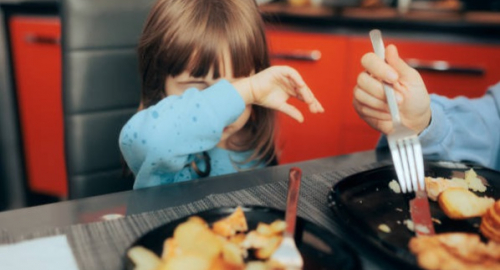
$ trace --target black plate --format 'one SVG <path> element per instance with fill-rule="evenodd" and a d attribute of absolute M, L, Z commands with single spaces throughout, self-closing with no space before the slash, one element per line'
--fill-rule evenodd
<path fill-rule="evenodd" d="M 349 176 L 343 179 L 332 187 L 328 197 L 329 205 L 338 220 L 343 224 L 346 229 L 359 235 L 361 239 L 370 243 L 392 258 L 408 267 L 417 268 L 416 258 L 412 255 L 407 246 L 410 239 L 414 234 L 403 224 L 403 220 L 410 220 L 409 205 L 410 195 L 396 194 L 387 186 L 391 180 L 396 178 L 396 174 L 392 165 L 388 165 Z M 426 161 L 425 166 L 425 176 L 451 178 L 452 176 L 464 178 L 464 172 L 472 167 L 479 177 L 487 180 L 489 186 L 486 192 L 476 194 L 500 199 L 500 172 L 489 169 L 476 165 L 461 163 Z M 480 218 L 475 218 L 464 220 L 452 220 L 447 217 L 440 208 L 437 202 L 430 201 L 431 216 L 441 222 L 441 224 L 434 223 L 436 233 L 449 232 L 468 232 L 479 233 Z M 381 224 L 387 224 L 391 229 L 391 233 L 384 233 L 377 228 Z"/>
<path fill-rule="evenodd" d="M 360 264 L 358 256 L 352 249 L 339 239 L 324 229 L 302 218 L 297 217 L 295 241 L 304 259 L 305 266 L 303 270 L 330 269 L 348 270 L 355 269 L 360 269 Z M 188 217 L 184 217 L 161 226 L 145 234 L 133 243 L 127 250 L 134 246 L 141 245 L 151 250 L 160 256 L 163 246 L 164 240 L 172 236 L 175 228 L 181 223 L 187 220 Z M 246 206 L 242 208 L 245 214 L 250 231 L 257 227 L 258 222 L 270 223 L 278 219 L 284 220 L 284 212 L 276 209 L 257 206 Z M 210 223 L 214 222 L 231 214 L 235 209 L 235 207 L 222 207 L 195 214 Z M 125 255 L 126 264 L 126 269 L 133 269 L 133 264 L 129 258 Z"/>

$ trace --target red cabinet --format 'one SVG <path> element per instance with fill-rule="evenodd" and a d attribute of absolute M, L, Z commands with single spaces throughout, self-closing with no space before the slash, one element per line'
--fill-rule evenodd
<path fill-rule="evenodd" d="M 273 65 L 290 65 L 298 70 L 325 108 L 326 113 L 317 115 L 310 114 L 302 104 L 292 103 L 298 106 L 306 118 L 302 125 L 280 114 L 278 144 L 283 150 L 279 163 L 286 163 L 373 149 L 381 135 L 365 123 L 357 114 L 352 106 L 353 90 L 358 75 L 362 70 L 360 62 L 362 55 L 373 50 L 368 35 L 360 35 L 303 32 L 298 30 L 275 30 L 271 24 L 268 28 L 268 36 Z M 500 46 L 476 43 L 444 42 L 386 36 L 384 38 L 386 45 L 393 43 L 398 47 L 401 57 L 416 68 L 422 76 L 430 93 L 435 93 L 451 97 L 462 95 L 470 97 L 478 97 L 484 94 L 486 88 L 500 80 Z M 321 59 L 314 59 L 314 50 L 321 53 Z"/>
<path fill-rule="evenodd" d="M 9 21 L 11 46 L 20 122 L 24 152 L 25 164 L 29 187 L 32 191 L 65 198 L 67 192 L 66 173 L 65 169 L 64 152 L 63 122 L 61 88 L 61 59 L 60 36 L 60 22 L 58 18 L 52 17 L 40 17 L 14 16 Z"/>
<path fill-rule="evenodd" d="M 322 114 L 311 114 L 306 106 L 300 102 L 291 99 L 290 103 L 296 106 L 302 113 L 305 119 L 303 123 L 299 123 L 286 115 L 279 113 L 279 133 L 277 137 L 278 148 L 283 150 L 278 157 L 281 164 L 317 158 L 339 154 L 339 141 L 340 123 L 342 115 L 341 105 L 345 90 L 343 86 L 346 74 L 344 67 L 346 60 L 346 51 L 347 39 L 343 37 L 325 34 L 305 33 L 288 31 L 268 30 L 267 35 L 270 49 L 271 61 L 273 65 L 288 65 L 296 68 L 327 111 Z"/>

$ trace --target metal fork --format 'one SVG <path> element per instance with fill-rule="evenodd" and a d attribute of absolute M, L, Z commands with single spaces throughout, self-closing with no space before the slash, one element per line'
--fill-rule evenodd
<path fill-rule="evenodd" d="M 270 260 L 278 263 L 283 266 L 288 270 L 301 270 L 303 267 L 303 260 L 301 255 L 296 246 L 294 239 L 297 209 L 301 179 L 302 172 L 300 168 L 292 167 L 289 174 L 289 179 L 287 201 L 285 220 L 287 225 L 283 235 L 283 239 L 279 247 L 271 256 Z"/>
<path fill-rule="evenodd" d="M 419 141 L 417 132 L 413 131 L 402 124 L 393 88 L 386 83 L 382 82 L 392 119 L 393 123 L 393 131 L 387 137 L 399 184 L 403 193 L 415 192 L 420 190 L 425 191 L 424 171 L 422 149 Z M 376 55 L 385 60 L 385 49 L 382 38 L 382 35 L 378 28 L 370 31 L 369 35 Z"/>

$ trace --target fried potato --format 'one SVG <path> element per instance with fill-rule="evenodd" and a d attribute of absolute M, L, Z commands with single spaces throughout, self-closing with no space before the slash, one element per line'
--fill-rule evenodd
<path fill-rule="evenodd" d="M 183 254 L 176 257 L 170 259 L 164 264 L 157 268 L 157 270 L 211 270 L 212 260 L 206 257 L 201 256 L 194 254 Z"/>
<path fill-rule="evenodd" d="M 271 236 L 275 234 L 275 232 L 274 232 L 269 224 L 264 224 L 266 223 L 259 222 L 256 229 L 256 232 L 261 235 L 266 236 Z"/>
<path fill-rule="evenodd" d="M 243 267 L 244 265 L 243 256 L 243 252 L 241 248 L 237 245 L 233 243 L 229 242 L 227 242 L 223 244 L 222 251 L 222 257 L 226 263 L 236 266 L 240 266 Z"/>
<path fill-rule="evenodd" d="M 449 218 L 454 219 L 465 219 L 473 217 L 479 217 L 483 215 L 489 207 L 490 207 L 494 204 L 495 200 L 491 198 L 485 197 L 479 197 L 470 191 L 466 189 L 458 188 L 448 188 L 439 195 L 438 200 L 439 205 L 443 211 Z"/>
<path fill-rule="evenodd" d="M 205 225 L 203 226 L 208 227 L 208 225 L 206 221 L 200 217 L 198 216 L 193 216 L 188 218 L 187 222 L 193 222 L 197 223 L 201 225 Z"/>
<path fill-rule="evenodd" d="M 417 261 L 420 267 L 427 269 L 443 270 L 448 269 L 466 270 L 473 269 L 500 269 L 500 246 L 496 243 L 492 241 L 487 244 L 483 243 L 478 234 L 466 233 L 460 233 L 445 233 L 428 236 L 413 237 L 409 243 L 409 248 L 411 252 L 417 256 Z"/>
<path fill-rule="evenodd" d="M 198 234 L 195 246 L 190 249 L 190 251 L 195 253 L 204 255 L 208 258 L 212 259 L 220 255 L 222 251 L 223 246 L 221 241 L 218 236 L 211 231 L 207 229 L 207 230 L 203 231 Z"/>
<path fill-rule="evenodd" d="M 199 217 L 193 216 L 177 226 L 174 231 L 173 236 L 164 241 L 161 259 L 152 252 L 147 250 L 155 259 L 150 260 L 150 264 L 136 269 L 141 270 L 189 270 L 193 269 L 208 270 L 280 270 L 284 268 L 275 266 L 272 262 L 266 261 L 278 247 L 282 239 L 282 234 L 287 224 L 283 221 L 277 220 L 270 224 L 259 223 L 256 229 L 247 233 L 248 227 L 243 210 L 239 206 L 231 215 L 213 223 L 212 228 L 206 221 Z M 247 254 L 254 249 L 256 258 L 263 261 L 246 263 Z M 148 256 L 142 255 L 140 259 Z M 138 251 L 129 251 L 133 253 Z"/>
<path fill-rule="evenodd" d="M 250 249 L 258 249 L 262 248 L 266 246 L 269 239 L 268 237 L 261 235 L 256 231 L 250 231 L 246 236 L 245 240 L 241 244 L 243 248 Z"/>
<path fill-rule="evenodd" d="M 162 254 L 161 259 L 165 261 L 166 261 L 171 258 L 179 255 L 182 254 L 182 251 L 177 242 L 174 238 L 169 238 L 164 241 L 164 242 Z"/>
<path fill-rule="evenodd" d="M 496 242 L 500 242 L 500 200 L 498 200 L 490 207 L 482 217 L 480 228 L 480 232 L 487 238 Z"/>
<path fill-rule="evenodd" d="M 430 200 L 437 201 L 440 194 L 444 191 L 449 188 L 459 188 L 468 189 L 467 183 L 466 183 L 464 179 L 457 178 L 453 178 L 450 180 L 446 179 L 442 177 L 432 178 L 434 177 L 425 177 L 425 182 L 426 186 L 427 194 Z"/>
<path fill-rule="evenodd" d="M 189 220 L 177 226 L 174 232 L 174 238 L 182 252 L 183 253 L 196 254 L 212 259 L 220 254 L 222 246 L 221 240 L 210 229 L 204 225 L 196 221 L 189 221 Z"/>
<path fill-rule="evenodd" d="M 229 237 L 228 241 L 235 244 L 240 245 L 242 244 L 246 237 L 247 236 L 243 233 L 238 233 L 240 234 L 237 234 L 233 236 Z"/>
<path fill-rule="evenodd" d="M 266 270 L 268 269 L 266 263 L 265 263 L 261 261 L 252 261 L 248 263 L 247 264 L 245 270 Z"/>
<path fill-rule="evenodd" d="M 174 235 L 173 236 L 176 240 L 179 247 L 183 249 L 189 249 L 193 246 L 196 245 L 196 241 L 199 233 L 208 229 L 204 226 L 196 222 L 192 222 L 186 221 L 186 222 L 179 224 L 174 231 Z"/>
<path fill-rule="evenodd" d="M 215 260 L 214 260 L 210 270 L 243 270 L 245 269 L 245 265 L 234 265 L 227 263 L 223 258 L 219 258 Z"/>
<path fill-rule="evenodd" d="M 276 234 L 280 234 L 284 232 L 286 228 L 286 222 L 282 220 L 276 220 L 270 224 L 271 230 Z"/>
<path fill-rule="evenodd" d="M 135 246 L 128 250 L 127 255 L 135 265 L 134 270 L 156 270 L 160 266 L 162 262 L 158 256 L 152 251 L 141 246 Z"/>
<path fill-rule="evenodd" d="M 270 258 L 274 251 L 277 249 L 281 242 L 282 238 L 281 236 L 272 236 L 274 237 L 270 237 L 265 246 L 256 250 L 255 253 L 255 257 L 259 259 L 266 259 Z"/>
<path fill-rule="evenodd" d="M 247 222 L 243 211 L 241 207 L 237 207 L 235 211 L 229 216 L 214 223 L 212 227 L 213 231 L 218 234 L 227 237 L 232 236 L 239 232 L 246 232 L 248 229 Z"/>

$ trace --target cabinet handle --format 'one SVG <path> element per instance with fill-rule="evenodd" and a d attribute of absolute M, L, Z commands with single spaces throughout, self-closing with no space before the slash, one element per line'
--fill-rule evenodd
<path fill-rule="evenodd" d="M 320 60 L 321 58 L 321 52 L 318 50 L 314 50 L 310 51 L 297 51 L 286 53 L 271 53 L 270 57 L 273 59 L 284 59 L 289 60 L 308 61 L 315 62 Z"/>
<path fill-rule="evenodd" d="M 448 73 L 461 74 L 475 76 L 482 76 L 485 72 L 484 68 L 479 67 L 475 67 L 453 66 L 449 62 L 440 60 L 432 61 L 423 61 L 416 59 L 407 59 L 406 62 L 413 68 L 419 71 L 426 71 L 442 73 Z"/>
<path fill-rule="evenodd" d="M 32 34 L 27 34 L 25 37 L 25 41 L 29 44 L 36 44 L 55 45 L 59 45 L 60 43 L 60 38 L 56 37 L 40 35 Z"/>

